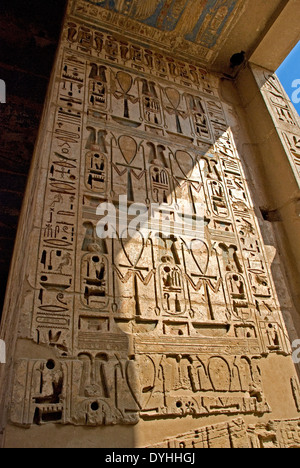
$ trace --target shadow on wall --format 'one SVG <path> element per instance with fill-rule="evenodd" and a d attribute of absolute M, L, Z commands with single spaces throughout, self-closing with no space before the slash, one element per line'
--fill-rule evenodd
<path fill-rule="evenodd" d="M 0 311 L 2 311 L 7 279 L 14 243 L 18 221 L 36 137 L 38 130 L 49 80 L 59 37 L 66 4 L 66 0 L 30 0 L 23 2 L 16 0 L 2 0 L 0 7 L 0 79 L 6 83 L 6 104 L 0 104 L 0 124 L 1 128 L 0 139 Z"/>
<path fill-rule="evenodd" d="M 242 97 L 241 101 L 234 87 L 229 91 L 225 82 L 222 86 L 222 97 L 232 105 L 232 96 L 236 95 L 234 103 L 236 107 L 236 117 L 232 128 L 236 143 L 248 181 L 248 185 L 254 204 L 256 214 L 266 248 L 267 258 L 275 285 L 276 294 L 288 332 L 291 344 L 298 339 L 300 332 L 299 305 L 299 245 L 298 241 L 299 223 L 299 210 L 297 202 L 297 184 L 295 175 L 298 171 L 299 159 L 299 140 L 300 134 L 297 113 L 285 93 L 281 84 L 276 75 L 258 67 L 252 66 L 254 71 L 242 71 L 237 81 L 237 87 Z M 239 120 L 244 118 L 246 111 L 249 115 L 247 129 L 239 126 Z M 256 91 L 257 87 L 261 89 L 261 101 L 258 106 Z M 279 129 L 278 136 L 274 136 L 274 125 Z M 247 130 L 251 134 L 252 140 L 247 135 Z M 248 86 L 247 91 L 244 85 L 245 81 Z M 268 133 L 268 128 L 270 137 L 265 138 Z M 242 105 L 245 105 L 241 113 Z"/>

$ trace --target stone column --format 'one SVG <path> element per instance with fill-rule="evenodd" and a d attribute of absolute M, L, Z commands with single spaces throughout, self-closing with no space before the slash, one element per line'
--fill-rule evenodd
<path fill-rule="evenodd" d="M 293 313 L 293 325 L 291 321 L 289 329 L 294 340 L 300 337 L 300 292 L 300 245 L 299 241 L 300 223 L 300 134 L 299 117 L 275 73 L 252 63 L 239 74 L 237 85 L 251 135 L 253 147 L 257 155 L 256 162 L 264 179 L 264 189 L 268 198 L 265 206 L 261 206 L 263 215 L 266 222 L 273 223 L 277 236 L 282 261 L 285 266 L 291 293 L 297 313 Z"/>

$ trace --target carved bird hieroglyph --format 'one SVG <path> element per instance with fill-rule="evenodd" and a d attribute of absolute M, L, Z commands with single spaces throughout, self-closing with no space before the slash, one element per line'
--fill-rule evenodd
<path fill-rule="evenodd" d="M 160 0 L 137 0 L 136 5 L 135 18 L 139 20 L 144 20 L 148 18 L 153 15 L 157 7 L 160 2 Z"/>

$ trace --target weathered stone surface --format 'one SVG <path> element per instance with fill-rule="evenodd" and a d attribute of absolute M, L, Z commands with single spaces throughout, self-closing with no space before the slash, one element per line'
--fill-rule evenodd
<path fill-rule="evenodd" d="M 11 446 L 14 433 L 20 435 L 23 427 L 22 441 L 32 446 L 29 435 L 50 433 L 56 424 L 76 437 L 85 426 L 94 427 L 98 445 L 107 446 L 113 433 L 115 445 L 121 426 L 127 426 L 127 444 L 132 444 L 132 432 L 137 433 L 140 446 L 187 447 L 290 447 L 299 445 L 299 385 L 291 358 L 291 350 L 271 269 L 276 252 L 266 248 L 248 183 L 243 152 L 239 148 L 246 131 L 246 120 L 241 117 L 236 128 L 231 122 L 235 109 L 219 95 L 220 78 L 197 64 L 174 57 L 107 29 L 108 10 L 86 1 L 70 0 L 34 160 L 21 226 L 19 242 L 28 246 L 25 254 L 18 249 L 13 267 L 20 286 L 18 297 L 7 301 L 2 330 L 9 341 L 9 364 L 6 375 L 2 425 L 7 427 L 4 445 Z M 125 214 L 132 226 L 137 214 L 139 227 L 131 236 L 124 236 Z M 183 435 L 174 435 L 174 420 L 181 421 Z M 150 227 L 145 227 L 144 209 L 148 210 Z M 18 334 L 16 344 L 10 332 L 14 324 Z M 157 428 L 148 441 L 144 443 L 153 425 Z M 113 229 L 109 224 L 115 215 L 118 221 Z M 110 232 L 110 236 L 101 239 L 100 232 Z M 286 399 L 280 407 L 281 391 Z M 14 285 L 10 284 L 9 294 L 13 295 Z M 126 437 L 118 445 L 126 445 Z"/>

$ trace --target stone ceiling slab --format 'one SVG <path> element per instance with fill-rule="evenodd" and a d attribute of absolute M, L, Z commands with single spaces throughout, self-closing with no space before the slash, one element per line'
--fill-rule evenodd
<path fill-rule="evenodd" d="M 200 61 L 204 64 L 212 63 L 219 49 L 220 43 L 224 41 L 233 26 L 240 16 L 245 2 L 240 0 L 111 0 L 98 1 L 94 0 L 82 0 L 76 4 L 76 13 L 82 13 L 83 17 L 89 16 L 117 30 L 126 36 L 138 37 L 142 42 L 143 38 L 147 43 L 169 52 L 175 53 L 187 58 Z"/>

